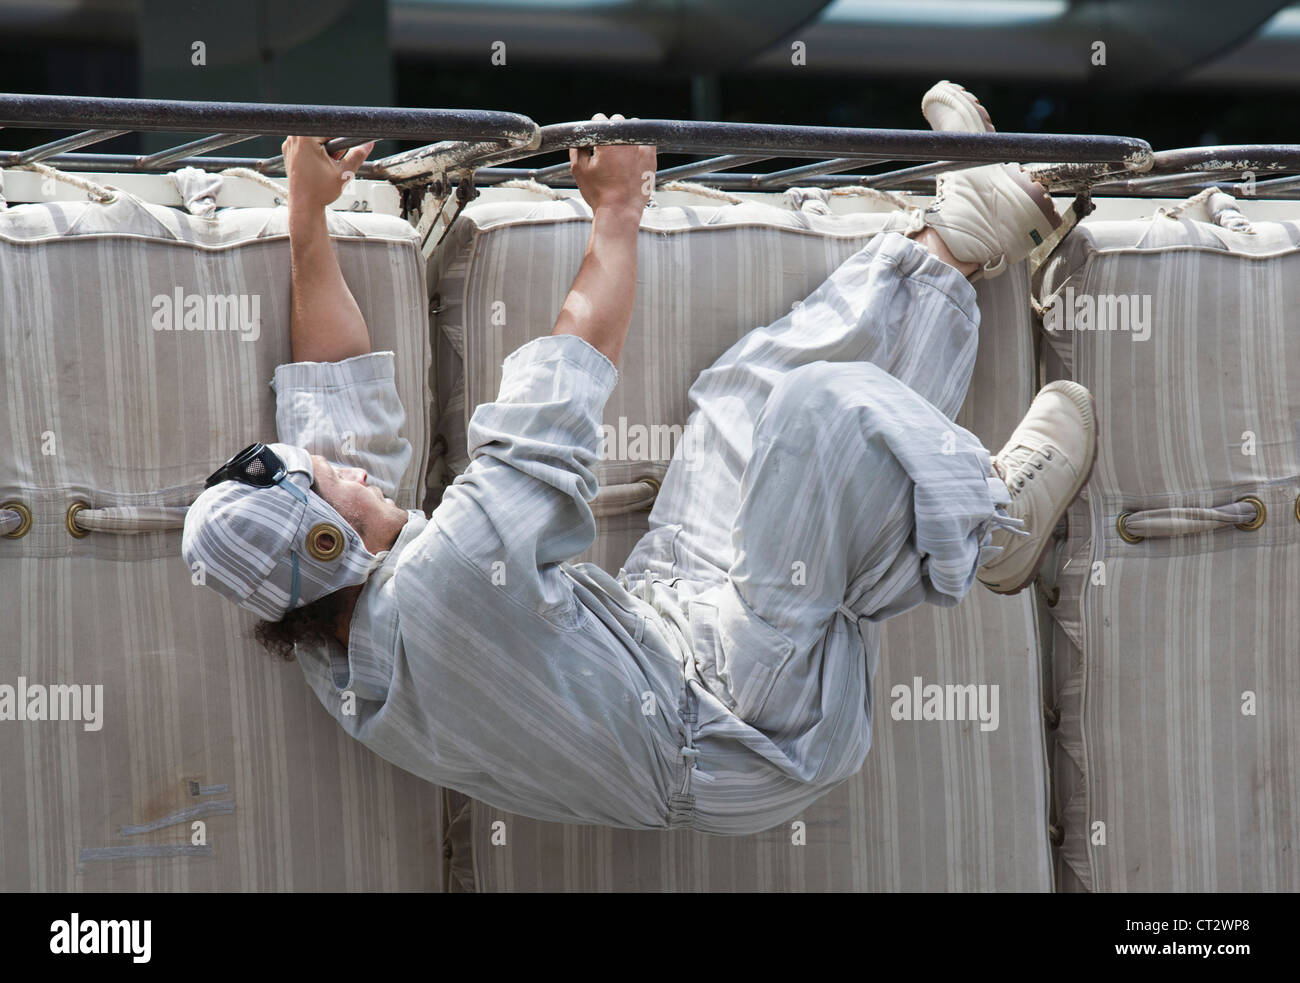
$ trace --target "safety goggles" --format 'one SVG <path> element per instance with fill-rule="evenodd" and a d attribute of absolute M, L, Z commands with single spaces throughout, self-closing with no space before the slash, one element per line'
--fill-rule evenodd
<path fill-rule="evenodd" d="M 235 455 L 209 476 L 205 484 L 205 490 L 222 481 L 233 480 L 255 487 L 268 487 L 282 481 L 288 473 L 288 467 L 280 456 L 263 443 L 259 442 L 250 445 Z"/>

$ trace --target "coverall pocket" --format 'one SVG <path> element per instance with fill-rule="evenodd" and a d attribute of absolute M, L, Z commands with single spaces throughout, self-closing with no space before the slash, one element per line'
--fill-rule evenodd
<path fill-rule="evenodd" d="M 754 724 L 761 715 L 782 670 L 790 660 L 794 646 L 784 635 L 766 623 L 748 607 L 728 580 L 710 588 L 688 601 L 687 608 L 694 658 L 701 679 L 711 692 L 741 720 Z"/>

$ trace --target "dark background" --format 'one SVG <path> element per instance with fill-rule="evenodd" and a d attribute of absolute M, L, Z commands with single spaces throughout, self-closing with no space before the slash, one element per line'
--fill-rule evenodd
<path fill-rule="evenodd" d="M 9 92 L 302 103 L 481 108 L 521 112 L 543 124 L 618 112 L 628 116 L 920 128 L 919 97 L 938 77 L 959 80 L 977 93 L 1003 131 L 1122 134 L 1147 139 L 1155 149 L 1221 143 L 1300 142 L 1300 6 L 1276 0 L 838 0 L 631 0 L 623 3 L 443 3 L 438 0 L 84 0 L 71 6 L 31 0 L 0 0 L 0 90 Z M 94 147 L 97 152 L 132 153 L 175 144 L 175 138 L 134 134 Z M 7 129 L 0 133 L 0 149 L 18 149 L 67 133 Z M 789 65 L 790 40 L 807 39 L 807 66 Z M 198 37 L 208 45 L 208 66 L 190 65 L 190 43 Z M 507 44 L 507 66 L 490 63 L 492 40 Z M 1107 44 L 1107 65 L 1091 64 L 1096 39 Z M 229 152 L 277 151 L 251 142 Z M 375 156 L 403 145 L 386 144 Z"/>

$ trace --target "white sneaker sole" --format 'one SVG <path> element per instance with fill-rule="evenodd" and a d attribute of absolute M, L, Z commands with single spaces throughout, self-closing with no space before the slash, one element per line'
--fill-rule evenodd
<path fill-rule="evenodd" d="M 959 85 L 945 80 L 938 83 L 924 94 L 921 105 L 922 114 L 934 130 L 941 132 L 996 132 L 990 116 L 976 97 Z M 958 127 L 937 125 L 936 121 L 945 109 L 955 113 L 960 124 Z"/>

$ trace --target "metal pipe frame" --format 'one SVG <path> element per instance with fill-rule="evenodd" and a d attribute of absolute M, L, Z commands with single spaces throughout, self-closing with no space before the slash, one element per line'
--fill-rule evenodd
<path fill-rule="evenodd" d="M 1123 136 L 953 132 L 650 119 L 566 122 L 541 127 L 524 115 L 496 111 L 298 105 L 0 94 L 0 127 L 74 129 L 80 131 L 32 148 L 0 151 L 0 167 L 41 162 L 67 170 L 161 173 L 185 166 L 214 170 L 242 167 L 267 175 L 284 174 L 282 157 L 209 156 L 210 152 L 262 135 L 298 134 L 333 137 L 326 146 L 334 152 L 377 138 L 430 142 L 363 165 L 358 176 L 445 195 L 453 184 L 491 185 L 522 178 L 557 187 L 574 187 L 567 160 L 530 168 L 519 163 L 584 145 L 653 144 L 663 153 L 698 157 L 693 161 L 659 169 L 657 183 L 688 179 L 726 191 L 774 191 L 796 186 L 832 188 L 857 186 L 932 194 L 937 173 L 1001 161 L 1033 162 L 1034 175 L 1056 194 L 1090 190 L 1095 194 L 1152 197 L 1180 196 L 1210 186 L 1252 188 L 1260 198 L 1300 198 L 1300 178 L 1281 176 L 1300 173 L 1300 145 L 1246 145 L 1188 148 L 1154 152 L 1144 140 Z M 149 155 L 87 153 L 83 148 L 137 130 L 210 134 Z M 734 168 L 794 157 L 810 163 L 761 172 L 736 172 Z M 1270 178 L 1250 184 L 1259 173 Z"/>
<path fill-rule="evenodd" d="M 207 157 L 205 152 L 258 136 L 301 135 L 335 137 L 326 146 L 332 153 L 374 139 L 445 141 L 473 148 L 477 154 L 534 147 L 540 138 L 538 125 L 525 115 L 479 110 L 300 105 L 13 94 L 0 94 L 0 127 L 50 129 L 90 127 L 75 135 L 19 151 L 0 151 L 0 166 L 18 166 L 39 161 L 61 169 L 131 172 L 159 172 L 190 165 L 211 171 L 243 166 L 265 174 L 283 173 L 283 158 Z M 72 151 L 134 131 L 195 132 L 212 134 L 148 156 L 73 153 Z M 390 178 L 384 160 L 367 162 L 360 170 L 361 177 Z"/>

